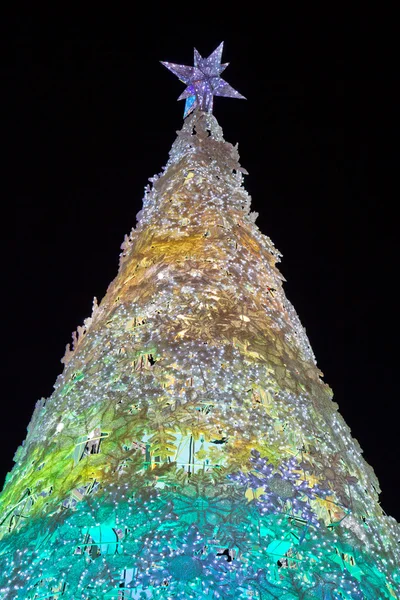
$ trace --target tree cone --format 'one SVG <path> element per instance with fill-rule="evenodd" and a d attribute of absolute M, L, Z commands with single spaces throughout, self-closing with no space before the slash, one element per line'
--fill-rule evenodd
<path fill-rule="evenodd" d="M 323 382 L 303 327 L 282 289 L 282 277 L 275 266 L 280 254 L 254 224 L 256 213 L 249 213 L 251 199 L 243 187 L 237 148 L 226 142 L 214 116 L 197 111 L 185 120 L 162 174 L 150 180 L 136 227 L 123 243 L 119 272 L 99 306 L 95 300 L 92 315 L 77 332 L 63 359 L 64 368 L 49 399 L 39 401 L 0 498 L 1 524 L 0 599 L 149 599 L 153 598 L 326 600 L 399 599 L 399 526 L 379 508 L 379 484 L 332 400 L 331 389 Z"/>

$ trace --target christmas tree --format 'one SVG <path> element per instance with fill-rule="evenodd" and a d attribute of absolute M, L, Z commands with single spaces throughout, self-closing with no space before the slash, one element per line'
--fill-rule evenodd
<path fill-rule="evenodd" d="M 213 96 L 242 97 L 222 79 L 221 46 L 205 60 L 195 51 L 194 67 L 163 63 L 188 86 L 181 97 L 186 99 L 185 118 L 162 173 L 149 181 L 137 225 L 123 243 L 119 271 L 99 306 L 95 298 L 92 315 L 79 327 L 63 359 L 64 367 L 51 398 L 38 401 L 24 442 L 17 452 L 1 496 L 0 599 L 149 599 L 153 598 L 331 600 L 400 598 L 399 524 L 384 514 L 378 502 L 379 483 L 333 402 L 331 389 L 323 382 L 301 322 L 283 292 L 282 277 L 276 267 L 280 255 L 269 239 L 258 230 L 243 181 L 237 148 L 226 142 L 212 111 Z"/>

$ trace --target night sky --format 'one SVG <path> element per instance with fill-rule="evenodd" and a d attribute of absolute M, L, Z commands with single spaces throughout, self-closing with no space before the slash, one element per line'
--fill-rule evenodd
<path fill-rule="evenodd" d="M 206 57 L 224 39 L 223 62 L 231 62 L 223 77 L 249 100 L 216 98 L 214 112 L 228 141 L 239 144 L 242 165 L 250 172 L 244 183 L 253 200 L 251 208 L 261 214 L 256 223 L 284 255 L 280 269 L 287 281 L 284 288 L 306 329 L 324 379 L 333 389 L 341 412 L 381 481 L 383 510 L 400 519 L 397 500 L 399 421 L 397 376 L 397 221 L 393 204 L 394 171 L 398 156 L 397 139 L 391 116 L 395 111 L 395 79 L 383 74 L 375 51 L 386 37 L 372 19 L 336 15 L 307 16 L 225 11 L 216 16 L 201 7 L 171 11 L 154 4 L 143 14 L 108 12 L 23 13 L 11 20 L 8 32 L 10 53 L 3 82 L 11 101 L 2 115 L 7 188 L 3 200 L 3 297 L 7 303 L 2 320 L 3 374 L 1 480 L 12 465 L 12 456 L 24 437 L 36 399 L 50 396 L 55 379 L 62 369 L 60 361 L 73 330 L 91 313 L 93 295 L 100 300 L 117 272 L 120 244 L 135 222 L 147 181 L 165 165 L 176 130 L 181 128 L 184 103 L 175 100 L 185 87 L 158 62 L 162 60 L 192 65 L 193 45 Z"/>

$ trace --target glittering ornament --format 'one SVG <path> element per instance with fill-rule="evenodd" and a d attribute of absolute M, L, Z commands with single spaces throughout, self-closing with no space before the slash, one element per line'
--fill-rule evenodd
<path fill-rule="evenodd" d="M 200 577 L 202 573 L 203 569 L 202 564 L 200 560 L 190 556 L 183 555 L 181 556 L 177 556 L 172 559 L 169 565 L 169 570 L 172 576 L 177 579 L 180 580 L 188 581 L 196 577 Z"/>
<path fill-rule="evenodd" d="M 161 63 L 177 76 L 187 87 L 177 100 L 186 99 L 184 117 L 197 108 L 205 112 L 212 112 L 213 108 L 213 96 L 220 96 L 241 99 L 246 98 L 233 88 L 223 79 L 220 76 L 229 63 L 221 64 L 223 45 L 223 41 L 208 58 L 202 58 L 198 51 L 194 48 L 194 67 L 182 65 L 167 62 Z"/>
<path fill-rule="evenodd" d="M 280 475 L 276 474 L 269 480 L 268 485 L 269 489 L 278 496 L 279 496 L 283 499 L 287 499 L 292 498 L 296 495 L 296 491 L 294 487 L 291 482 L 282 478 Z"/>

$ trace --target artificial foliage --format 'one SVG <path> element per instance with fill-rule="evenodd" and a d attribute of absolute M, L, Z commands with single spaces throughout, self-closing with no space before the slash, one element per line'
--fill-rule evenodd
<path fill-rule="evenodd" d="M 136 226 L 123 242 L 119 271 L 100 304 L 94 301 L 92 316 L 79 328 L 63 359 L 64 371 L 57 379 L 52 397 L 38 401 L 25 440 L 15 453 L 15 466 L 8 475 L 0 500 L 0 599 L 26 600 L 165 599 L 350 600 L 400 599 L 399 525 L 379 507 L 379 483 L 334 403 L 330 388 L 323 382 L 303 327 L 282 288 L 283 279 L 276 267 L 280 255 L 268 237 L 259 232 L 244 184 L 237 148 L 226 142 L 214 116 L 198 107 L 185 119 L 161 174 L 150 179 Z"/>

